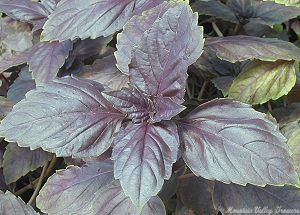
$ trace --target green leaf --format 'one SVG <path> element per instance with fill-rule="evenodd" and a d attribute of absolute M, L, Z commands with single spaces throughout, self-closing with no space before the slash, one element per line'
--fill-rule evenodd
<path fill-rule="evenodd" d="M 287 6 L 293 6 L 300 7 L 300 0 L 274 0 L 276 3 L 283 4 Z"/>
<path fill-rule="evenodd" d="M 287 61 L 279 60 L 275 62 L 267 62 L 256 60 L 249 63 L 238 76 L 233 82 L 229 90 L 229 97 L 233 98 L 240 101 L 251 104 L 261 104 L 266 102 L 271 99 L 275 100 L 288 93 L 292 88 L 295 84 L 296 80 L 296 68 L 298 64 L 293 61 Z"/>

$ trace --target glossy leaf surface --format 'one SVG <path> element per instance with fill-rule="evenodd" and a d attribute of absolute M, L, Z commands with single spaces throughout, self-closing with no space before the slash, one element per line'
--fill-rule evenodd
<path fill-rule="evenodd" d="M 227 183 L 231 182 L 244 185 L 247 183 L 263 186 L 267 184 L 273 184 L 296 183 L 297 177 L 284 136 L 278 130 L 275 124 L 267 119 L 265 115 L 252 109 L 249 105 L 227 99 L 216 99 L 199 106 L 194 110 L 185 118 L 179 121 L 179 131 L 180 139 L 184 146 L 183 158 L 187 164 L 194 173 L 207 179 L 213 180 L 215 179 Z"/>
<path fill-rule="evenodd" d="M 178 151 L 179 143 L 176 124 L 170 122 L 160 122 L 162 123 L 150 124 L 146 123 L 134 124 L 129 123 L 126 128 L 124 128 L 119 132 L 114 141 L 114 145 L 112 157 L 114 161 L 114 172 L 115 178 L 120 180 L 122 186 L 125 193 L 129 197 L 139 210 L 143 207 L 150 198 L 158 193 L 162 187 L 164 179 L 168 179 L 171 175 L 172 165 L 176 160 Z"/>
<path fill-rule="evenodd" d="M 240 101 L 251 104 L 261 104 L 266 102 L 270 100 L 275 100 L 283 96 L 288 94 L 296 82 L 296 68 L 298 67 L 298 63 L 293 61 L 280 61 L 273 62 L 253 61 L 248 64 L 238 76 L 234 80 L 229 90 L 229 97 L 233 98 Z"/>
<path fill-rule="evenodd" d="M 79 38 L 84 39 L 90 37 L 93 39 L 102 36 L 107 36 L 121 29 L 126 22 L 134 13 L 137 5 L 141 6 L 136 12 L 141 12 L 146 9 L 156 6 L 155 4 L 160 3 L 160 1 L 153 1 L 152 4 L 142 4 L 146 1 L 136 0 L 85 0 L 84 2 L 80 0 L 62 0 L 57 5 L 54 11 L 50 16 L 44 27 L 42 35 L 44 40 L 65 40 Z"/>
<path fill-rule="evenodd" d="M 142 15 L 133 17 L 128 21 L 124 27 L 122 32 L 118 34 L 117 39 L 117 51 L 114 53 L 117 60 L 117 67 L 124 73 L 128 75 L 129 73 L 129 69 L 128 65 L 130 64 L 131 60 L 132 52 L 133 48 L 141 43 L 141 39 L 143 35 L 154 23 L 157 19 L 161 18 L 166 11 L 170 8 L 175 7 L 175 1 L 171 1 L 169 2 L 164 2 L 153 8 L 149 10 L 144 12 Z"/>
<path fill-rule="evenodd" d="M 111 143 L 113 135 L 118 129 L 123 118 L 123 114 L 114 109 L 106 99 L 100 94 L 103 90 L 103 86 L 96 82 L 69 77 L 65 77 L 39 87 L 27 93 L 26 98 L 14 106 L 13 110 L 2 122 L 0 127 L 1 135 L 5 136 L 7 140 L 16 142 L 21 146 L 28 146 L 32 149 L 42 147 L 44 150 L 55 153 L 59 156 L 98 156 L 102 153 L 107 150 Z"/>
<path fill-rule="evenodd" d="M 76 214 L 80 211 L 81 214 L 87 214 L 93 203 L 93 199 L 99 196 L 94 194 L 113 181 L 113 164 L 109 161 L 104 162 L 99 162 L 89 163 L 83 166 L 84 167 L 71 166 L 64 170 L 60 170 L 58 171 L 50 177 L 40 192 L 37 198 L 37 206 L 44 212 L 50 214 Z"/>
<path fill-rule="evenodd" d="M 266 61 L 275 61 L 279 59 L 286 60 L 300 60 L 300 49 L 291 43 L 284 41 L 276 39 L 270 38 L 262 38 L 247 36 L 230 36 L 226 37 L 220 37 L 208 38 L 206 39 L 205 48 L 215 52 L 220 59 L 225 60 L 232 62 L 242 61 L 250 59 L 258 59 Z"/>
<path fill-rule="evenodd" d="M 198 18 L 197 14 L 193 13 L 189 5 L 185 2 L 180 2 L 173 8 L 168 9 L 168 11 L 163 14 L 161 18 L 156 21 L 148 31 L 144 33 L 140 43 L 133 51 L 132 60 L 130 66 L 130 81 L 136 88 L 147 95 L 169 97 L 178 100 L 182 99 L 185 93 L 184 88 L 187 75 L 186 71 L 188 66 L 196 61 L 196 60 L 201 54 L 204 41 L 203 37 L 203 28 L 197 25 Z"/>
<path fill-rule="evenodd" d="M 41 149 L 37 149 L 32 151 L 28 148 L 20 147 L 15 143 L 9 143 L 6 148 L 6 150 L 4 154 L 3 167 L 3 172 L 5 179 L 6 183 L 9 184 L 16 181 L 20 178 L 25 175 L 30 171 L 36 170 L 38 168 L 45 165 L 52 158 L 52 154 L 46 152 Z"/>

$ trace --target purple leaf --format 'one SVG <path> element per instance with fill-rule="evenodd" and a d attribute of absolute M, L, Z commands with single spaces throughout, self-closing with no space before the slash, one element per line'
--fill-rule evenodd
<path fill-rule="evenodd" d="M 153 8 L 144 12 L 142 15 L 133 17 L 128 21 L 124 27 L 122 32 L 118 34 L 117 39 L 117 51 L 115 52 L 115 56 L 117 60 L 117 67 L 125 74 L 129 75 L 129 69 L 128 65 L 130 64 L 132 53 L 134 46 L 140 45 L 142 36 L 154 23 L 156 21 L 163 16 L 163 15 L 167 10 L 176 6 L 176 3 L 171 1 L 172 2 L 164 2 Z M 149 3 L 153 1 L 151 1 L 145 1 Z"/>
<path fill-rule="evenodd" d="M 194 176 L 195 177 L 185 178 L 179 180 L 179 187 L 177 192 L 177 196 L 181 199 L 182 203 L 190 209 L 192 209 L 195 213 L 196 214 L 217 214 L 214 208 L 213 201 L 212 196 L 213 198 L 214 183 L 215 182 L 204 179 L 203 178 Z"/>
<path fill-rule="evenodd" d="M 166 214 L 164 205 L 162 201 L 156 196 L 151 198 L 145 205 L 140 213 L 137 212 L 135 207 L 132 203 L 129 197 L 125 196 L 125 195 L 119 182 L 114 180 L 114 182 L 95 193 L 96 198 L 93 199 L 95 200 L 91 203 L 92 207 L 92 214 L 100 214 L 121 215 L 119 214 L 126 215 L 154 215 L 152 214 L 164 215 Z"/>
<path fill-rule="evenodd" d="M 28 60 L 29 69 L 32 71 L 36 84 L 40 84 L 48 82 L 52 80 L 56 77 L 58 70 L 62 67 L 65 62 L 65 59 L 69 56 L 69 52 L 72 48 L 72 42 L 70 40 L 59 43 L 60 42 L 43 42 L 37 45 L 33 48 L 32 53 Z"/>
<path fill-rule="evenodd" d="M 84 39 L 90 37 L 93 39 L 102 36 L 107 36 L 114 33 L 122 28 L 124 25 L 134 13 L 139 13 L 143 10 L 155 6 L 156 3 L 160 3 L 162 1 L 153 1 L 153 3 L 145 3 L 144 1 L 126 0 L 87 0 L 83 1 L 79 0 L 63 0 L 58 3 L 56 8 L 50 16 L 44 27 L 44 30 L 42 36 L 44 40 L 65 40 L 79 38 Z M 139 8 L 135 11 L 135 6 L 139 6 Z"/>
<path fill-rule="evenodd" d="M 113 173 L 113 165 L 111 161 L 107 161 L 105 162 L 99 162 L 89 163 L 82 167 L 70 166 L 65 170 L 59 170 L 49 178 L 40 192 L 37 198 L 37 204 L 38 208 L 45 213 L 54 214 L 79 214 L 90 214 L 89 210 L 94 204 L 98 204 L 97 201 L 93 203 L 93 198 L 100 198 L 95 194 L 109 184 L 114 180 Z"/>
<path fill-rule="evenodd" d="M 23 21 L 32 21 L 45 18 L 49 15 L 48 11 L 46 9 L 43 5 L 38 2 L 34 2 L 30 0 L 0 0 L 0 11 L 15 19 Z"/>
<path fill-rule="evenodd" d="M 6 183 L 9 184 L 16 181 L 20 178 L 25 175 L 30 171 L 36 170 L 38 167 L 43 166 L 52 158 L 52 154 L 46 152 L 41 149 L 37 149 L 33 151 L 32 151 L 28 148 L 23 148 L 19 147 L 16 143 L 10 143 L 6 146 L 6 150 L 4 154 L 3 168 L 3 172 L 5 179 Z"/>
<path fill-rule="evenodd" d="M 116 179 L 120 179 L 121 184 L 126 195 L 130 197 L 134 205 L 140 210 L 152 196 L 155 196 L 161 189 L 165 179 L 170 178 L 172 170 L 172 163 L 176 162 L 179 144 L 177 129 L 176 125 L 172 122 L 160 122 L 162 123 L 150 124 L 146 123 L 136 124 L 129 123 L 126 128 L 122 129 L 115 138 L 112 158 L 114 161 L 114 174 Z"/>
<path fill-rule="evenodd" d="M 258 23 L 272 26 L 277 23 L 282 23 L 296 17 L 300 14 L 300 9 L 296 7 L 289 7 L 269 1 L 243 0 L 228 0 L 226 4 L 224 4 L 219 1 L 211 0 L 213 1 L 198 1 L 193 5 L 193 9 L 198 12 L 202 14 L 208 15 L 215 16 L 224 20 L 236 23 L 240 22 L 243 24 L 249 22 L 249 21 L 258 24 Z"/>
<path fill-rule="evenodd" d="M 109 37 L 101 37 L 94 39 L 90 39 L 80 40 L 75 43 L 72 52 L 70 53 L 70 57 L 73 58 L 77 58 L 81 60 L 83 60 L 87 59 L 92 56 L 102 54 L 103 52 L 105 53 L 108 48 L 107 44 L 113 39 L 110 35 Z"/>
<path fill-rule="evenodd" d="M 1 190 L 0 193 L 0 214 L 7 215 L 36 215 L 40 214 L 36 212 L 35 211 L 30 205 L 28 205 L 19 197 L 14 196 L 11 192 L 7 191 L 4 194 Z"/>
<path fill-rule="evenodd" d="M 110 89 L 115 90 L 119 90 L 124 87 L 128 86 L 129 81 L 129 77 L 118 70 L 116 66 L 116 60 L 114 56 L 113 55 L 109 55 L 100 59 L 95 60 L 91 67 L 90 71 L 80 73 L 79 76 L 80 77 L 96 81 L 105 85 L 109 87 Z"/>
<path fill-rule="evenodd" d="M 224 4 L 217 0 L 211 0 L 207 1 L 196 1 L 196 2 L 192 4 L 192 9 L 195 11 L 199 12 L 199 14 L 203 14 L 218 17 L 216 18 L 220 18 L 223 20 L 235 23 L 238 23 L 239 20 L 233 10 L 225 4 Z"/>
<path fill-rule="evenodd" d="M 98 156 L 110 147 L 113 135 L 117 132 L 124 117 L 121 113 L 114 109 L 111 105 L 100 93 L 104 89 L 102 85 L 96 82 L 69 77 L 64 77 L 39 87 L 35 90 L 32 90 L 26 94 L 26 98 L 15 105 L 11 113 L 7 115 L 0 126 L 1 135 L 5 136 L 8 141 L 17 142 L 20 146 L 29 147 L 33 149 L 41 147 L 47 151 L 55 153 L 59 156 L 79 156 L 83 157 L 94 156 Z"/>
<path fill-rule="evenodd" d="M 300 14 L 300 8 L 287 6 L 270 1 L 266 1 L 244 0 L 228 0 L 227 3 L 228 7 L 231 8 L 232 12 L 237 16 L 240 21 L 244 22 L 251 21 L 249 22 L 259 23 L 272 26 L 277 23 L 282 23 L 296 17 Z"/>
<path fill-rule="evenodd" d="M 199 106 L 185 118 L 178 122 L 180 138 L 184 146 L 183 158 L 192 171 L 197 175 L 211 180 L 215 179 L 227 183 L 231 182 L 243 185 L 249 183 L 263 186 L 267 184 L 271 184 L 296 183 L 297 177 L 284 137 L 278 130 L 275 124 L 268 120 L 264 114 L 256 111 L 248 105 L 227 99 L 216 99 Z"/>
<path fill-rule="evenodd" d="M 32 74 L 27 70 L 29 69 L 25 67 L 19 74 L 19 76 L 9 88 L 7 94 L 7 98 L 16 103 L 20 101 L 24 98 L 25 98 L 25 94 L 36 87 L 34 80 L 32 78 Z"/>
<path fill-rule="evenodd" d="M 215 186 L 214 193 L 214 206 L 224 214 L 240 213 L 238 211 L 234 212 L 234 210 L 243 209 L 247 210 L 249 214 L 297 214 L 300 212 L 300 207 L 299 203 L 300 199 L 300 189 L 293 186 L 276 187 L 267 185 L 266 187 L 259 187 L 251 185 L 243 186 L 232 184 L 227 185 L 218 182 Z"/>
<path fill-rule="evenodd" d="M 197 25 L 198 18 L 197 14 L 192 12 L 190 6 L 185 2 L 178 2 L 176 6 L 170 9 L 162 15 L 162 17 L 155 22 L 149 30 L 145 32 L 139 45 L 134 48 L 132 59 L 130 66 L 130 81 L 137 89 L 146 94 L 153 96 L 160 96 L 173 98 L 177 102 L 182 99 L 185 93 L 184 89 L 187 76 L 187 68 L 190 64 L 194 63 L 201 54 L 204 41 L 203 36 L 203 28 Z"/>
<path fill-rule="evenodd" d="M 233 63 L 250 59 L 254 59 L 254 58 L 266 61 L 275 61 L 279 59 L 286 60 L 300 60 L 300 49 L 296 46 L 289 42 L 272 38 L 261 38 L 249 36 L 230 36 L 226 37 L 221 37 L 207 38 L 205 44 L 205 50 L 207 49 L 213 52 L 215 52 L 218 57 L 223 60 L 226 60 Z"/>

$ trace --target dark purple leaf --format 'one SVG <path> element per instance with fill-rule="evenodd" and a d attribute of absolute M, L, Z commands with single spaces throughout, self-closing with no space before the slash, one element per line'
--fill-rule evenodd
<path fill-rule="evenodd" d="M 226 37 L 221 37 L 207 38 L 205 44 L 205 50 L 207 49 L 213 52 L 215 52 L 218 57 L 223 60 L 226 60 L 233 63 L 250 59 L 254 59 L 254 58 L 266 61 L 275 61 L 279 59 L 286 60 L 300 60 L 300 49 L 294 45 L 292 43 L 272 38 L 262 38 L 247 36 L 230 36 Z"/>
<path fill-rule="evenodd" d="M 0 120 L 1 120 L 12 110 L 14 103 L 8 99 L 4 97 L 0 96 Z"/>
<path fill-rule="evenodd" d="M 110 36 L 108 37 L 100 37 L 95 39 L 91 39 L 79 40 L 74 44 L 74 47 L 71 53 L 70 52 L 70 57 L 75 59 L 76 58 L 82 60 L 88 59 L 90 57 L 96 55 L 102 54 L 103 52 L 105 53 L 108 48 L 107 45 L 113 38 Z"/>
<path fill-rule="evenodd" d="M 79 74 L 79 77 L 85 78 L 87 79 L 96 81 L 105 85 L 109 87 L 110 89 L 115 90 L 119 90 L 124 87 L 127 87 L 129 82 L 129 77 L 118 70 L 116 66 L 116 60 L 114 56 L 113 55 L 109 55 L 100 59 L 95 60 L 91 67 L 90 66 L 90 71 L 85 71 Z"/>
<path fill-rule="evenodd" d="M 0 11 L 15 19 L 23 21 L 31 21 L 35 20 L 42 19 L 48 16 L 49 14 L 45 7 L 41 4 L 39 2 L 35 2 L 30 0 L 0 0 Z"/>
<path fill-rule="evenodd" d="M 132 51 L 134 47 L 140 45 L 143 35 L 154 23 L 156 21 L 163 16 L 163 15 L 167 10 L 176 6 L 176 3 L 171 1 L 166 3 L 166 1 L 157 6 L 145 12 L 141 15 L 132 17 L 126 24 L 122 32 L 118 34 L 117 39 L 117 51 L 115 52 L 115 56 L 117 60 L 117 67 L 124 73 L 128 75 L 129 73 L 129 68 L 128 66 L 130 63 L 132 55 Z M 145 1 L 150 3 L 152 1 Z"/>
<path fill-rule="evenodd" d="M 173 201 L 171 199 L 176 193 L 178 188 L 179 182 L 180 179 L 178 177 L 182 175 L 186 172 L 186 166 L 182 158 L 180 160 L 176 162 L 173 166 L 173 172 L 170 178 L 164 182 L 163 186 L 158 195 L 162 200 L 165 203 Z"/>
<path fill-rule="evenodd" d="M 40 214 L 36 212 L 35 211 L 30 205 L 28 205 L 19 197 L 14 196 L 11 192 L 7 191 L 4 194 L 1 190 L 0 193 L 0 214 L 7 215 L 36 215 Z"/>
<path fill-rule="evenodd" d="M 211 180 L 215 179 L 227 183 L 233 182 L 244 185 L 248 183 L 259 185 L 273 184 L 296 183 L 297 177 L 288 148 L 285 142 L 283 135 L 278 131 L 277 126 L 267 119 L 265 114 L 256 111 L 248 105 L 235 101 L 227 99 L 216 99 L 199 106 L 185 118 L 178 122 L 179 130 L 179 134 L 184 147 L 183 157 L 186 163 L 195 174 Z"/>
<path fill-rule="evenodd" d="M 180 179 L 179 182 L 179 187 L 177 193 L 183 204 L 194 211 L 197 214 L 216 214 L 213 203 L 212 198 L 213 191 L 214 187 L 214 183 L 215 182 L 204 179 L 203 178 L 194 176 L 194 177 Z"/>
<path fill-rule="evenodd" d="M 19 76 L 9 88 L 7 94 L 7 98 L 12 101 L 16 103 L 20 101 L 24 98 L 25 98 L 25 94 L 36 87 L 34 80 L 32 78 L 32 74 L 27 70 L 29 69 L 25 67 L 19 74 Z"/>
<path fill-rule="evenodd" d="M 217 17 L 229 22 L 238 23 L 239 20 L 233 10 L 225 4 L 224 4 L 219 1 L 215 0 L 212 0 L 208 1 L 196 1 L 196 2 L 192 4 L 192 9 L 195 11 L 199 12 L 199 14 L 203 14 Z"/>
<path fill-rule="evenodd" d="M 45 213 L 54 214 L 79 214 L 91 214 L 90 211 L 93 205 L 99 203 L 93 201 L 94 198 L 101 199 L 96 193 L 108 185 L 114 180 L 113 173 L 113 165 L 111 161 L 107 161 L 105 162 L 99 162 L 89 163 L 83 166 L 84 167 L 71 166 L 64 170 L 59 170 L 49 178 L 40 192 L 37 198 L 37 204 L 38 208 Z"/>
<path fill-rule="evenodd" d="M 241 214 L 243 211 L 248 214 L 300 214 L 300 189 L 293 186 L 289 186 L 277 187 L 273 186 L 259 187 L 251 185 L 243 186 L 232 184 L 227 185 L 222 183 L 217 182 L 215 186 L 213 198 L 216 208 L 222 212 L 222 214 Z"/>
<path fill-rule="evenodd" d="M 213 0 L 211 1 L 198 1 L 193 4 L 193 9 L 201 14 L 209 15 L 217 17 L 227 21 L 235 23 L 239 22 L 243 23 L 251 22 L 263 24 L 268 25 L 273 25 L 277 23 L 282 23 L 296 17 L 300 14 L 300 9 L 296 7 L 289 7 L 269 1 L 268 2 L 264 1 L 248 0 L 228 0 L 226 5 L 218 1 Z"/>
<path fill-rule="evenodd" d="M 164 215 L 166 214 L 163 202 L 156 196 L 151 198 L 150 199 L 143 208 L 140 213 L 136 209 L 132 203 L 129 197 L 125 196 L 119 181 L 114 181 L 114 182 L 95 193 L 95 197 L 93 202 L 91 203 L 92 207 L 92 214 L 100 214 L 121 215 L 119 214 L 126 215 L 139 215 L 137 214 L 144 215 Z"/>
<path fill-rule="evenodd" d="M 243 22 L 247 21 L 264 24 L 269 25 L 273 25 L 277 23 L 282 23 L 296 17 L 300 14 L 300 8 L 287 6 L 270 1 L 243 0 L 227 0 L 227 5 L 233 12 L 237 16 L 239 20 Z"/>
<path fill-rule="evenodd" d="M 4 154 L 3 167 L 3 172 L 5 179 L 6 183 L 9 184 L 16 181 L 21 177 L 25 175 L 30 171 L 36 170 L 38 167 L 43 166 L 52 158 L 52 154 L 46 152 L 41 149 L 37 149 L 33 151 L 32 151 L 28 148 L 23 148 L 19 147 L 16 143 L 10 143 L 6 146 L 6 150 Z"/>
<path fill-rule="evenodd" d="M 150 124 L 146 123 L 136 124 L 129 123 L 126 128 L 122 129 L 115 138 L 112 158 L 114 161 L 114 174 L 116 179 L 120 179 L 121 184 L 126 195 L 130 197 L 134 205 L 140 210 L 152 196 L 155 196 L 161 189 L 165 179 L 170 178 L 172 170 L 172 164 L 176 161 L 178 151 L 179 143 L 176 125 L 172 122 L 160 122 L 162 123 Z"/>
<path fill-rule="evenodd" d="M 69 40 L 60 43 L 55 41 L 56 42 L 43 42 L 35 46 L 32 51 L 31 55 L 28 60 L 29 69 L 32 71 L 36 84 L 40 84 L 48 82 L 52 80 L 56 77 L 58 70 L 62 67 L 65 62 L 65 59 L 69 56 L 69 52 L 72 48 L 72 42 Z"/>
<path fill-rule="evenodd" d="M 44 27 L 44 30 L 42 36 L 44 40 L 65 40 L 79 38 L 84 39 L 90 37 L 93 39 L 102 36 L 107 36 L 114 33 L 122 28 L 129 19 L 132 16 L 136 13 L 140 13 L 149 7 L 153 7 L 157 4 L 161 2 L 156 0 L 151 3 L 145 2 L 145 0 L 141 0 L 137 1 L 133 0 L 87 0 L 83 1 L 79 0 L 63 0 L 58 3 L 56 8 L 50 16 Z M 134 7 L 138 6 L 138 8 Z"/>
<path fill-rule="evenodd" d="M 133 85 L 143 93 L 153 96 L 160 96 L 173 98 L 177 102 L 182 99 L 185 93 L 184 89 L 187 76 L 187 68 L 190 64 L 194 63 L 201 54 L 204 41 L 203 36 L 203 28 L 197 25 L 197 14 L 193 13 L 189 5 L 185 2 L 178 2 L 176 6 L 169 9 L 163 14 L 161 18 L 156 21 L 149 30 L 145 32 L 139 45 L 134 48 L 132 59 L 130 66 L 130 80 Z"/>
<path fill-rule="evenodd" d="M 82 156 L 80 157 L 98 156 L 110 147 L 113 135 L 119 128 L 122 120 L 124 116 L 112 107 L 111 104 L 100 94 L 104 89 L 102 85 L 96 82 L 69 77 L 64 77 L 39 87 L 35 90 L 32 90 L 26 94 L 26 98 L 15 105 L 11 113 L 7 115 L 0 126 L 1 135 L 5 137 L 9 141 L 17 142 L 20 146 L 29 147 L 33 149 L 41 147 L 47 151 L 55 153 L 59 156 Z"/>

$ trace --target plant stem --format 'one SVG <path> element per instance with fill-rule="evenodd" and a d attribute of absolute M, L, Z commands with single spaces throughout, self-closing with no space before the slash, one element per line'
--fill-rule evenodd
<path fill-rule="evenodd" d="M 45 176 L 46 171 L 48 166 L 48 163 L 46 163 L 43 168 L 42 171 L 41 175 L 38 180 L 38 182 L 33 194 L 32 195 L 29 201 L 28 202 L 29 205 L 33 205 L 34 201 L 35 201 L 36 197 L 38 194 L 42 186 L 43 180 Z"/>
<path fill-rule="evenodd" d="M 35 186 L 39 179 L 35 179 L 34 181 L 18 190 L 15 192 L 13 193 L 17 196 L 21 195 L 28 190 L 33 189 L 34 189 Z"/>
<path fill-rule="evenodd" d="M 237 34 L 240 27 L 240 22 L 238 22 L 235 27 L 233 31 L 233 35 L 236 35 Z"/>
<path fill-rule="evenodd" d="M 48 177 L 50 174 L 55 164 L 56 164 L 57 158 L 55 155 L 56 154 L 54 154 L 50 163 L 45 174 L 45 177 Z"/>
<path fill-rule="evenodd" d="M 270 100 L 269 102 L 268 100 L 267 104 L 269 112 L 272 113 L 273 109 L 272 108 Z"/>
<path fill-rule="evenodd" d="M 199 92 L 197 99 L 199 102 L 202 98 L 206 88 L 209 83 L 208 79 L 207 81 L 206 79 L 203 83 L 203 84 Z"/>
<path fill-rule="evenodd" d="M 190 99 L 192 99 L 192 96 L 189 85 L 188 84 L 187 82 L 186 85 L 186 91 L 189 98 Z"/>
<path fill-rule="evenodd" d="M 211 23 L 214 30 L 217 34 L 219 37 L 223 37 L 223 34 L 218 27 L 215 22 L 213 22 Z"/>
<path fill-rule="evenodd" d="M 39 178 L 36 179 L 29 184 L 23 187 L 15 192 L 13 193 L 17 196 L 20 196 L 21 195 L 27 191 L 31 189 L 34 189 L 36 187 L 39 180 Z M 50 174 L 57 160 L 57 158 L 54 154 L 53 157 L 46 171 L 45 176 L 44 178 L 48 177 Z"/>

